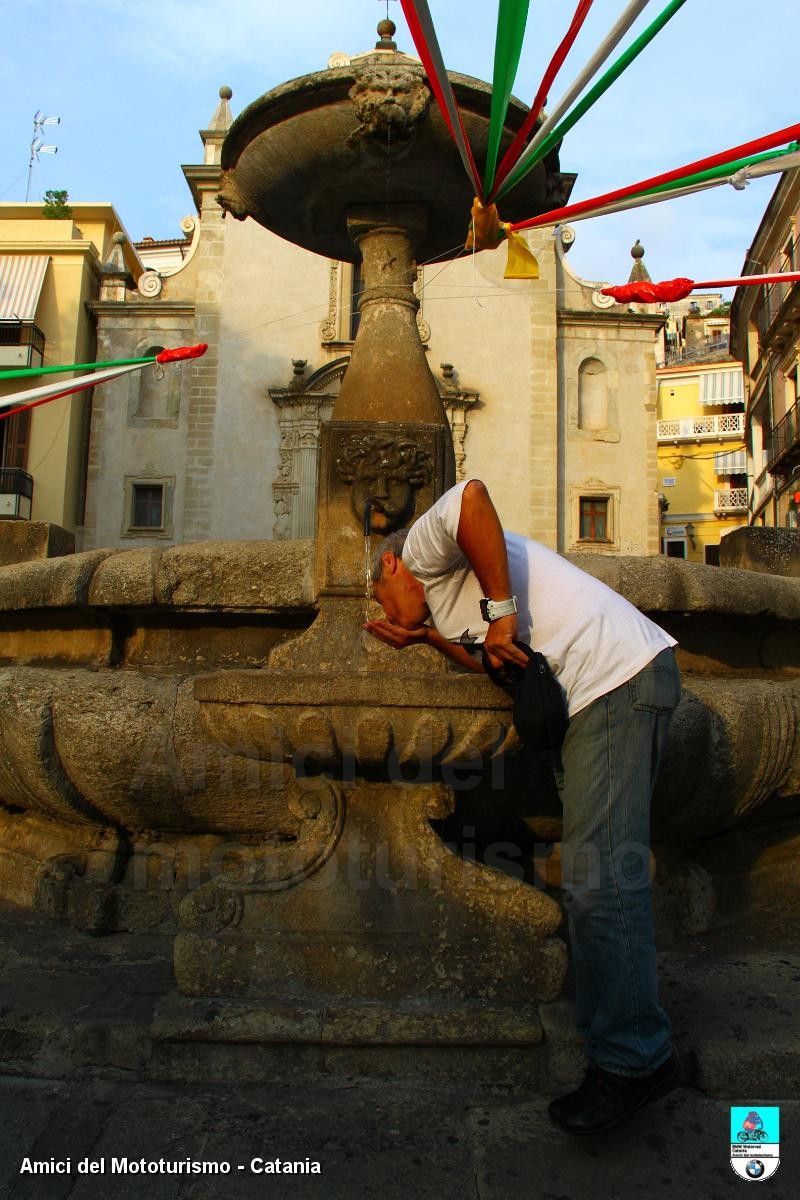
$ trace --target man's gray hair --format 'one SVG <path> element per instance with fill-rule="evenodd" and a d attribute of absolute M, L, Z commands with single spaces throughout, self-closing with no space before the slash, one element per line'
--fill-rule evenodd
<path fill-rule="evenodd" d="M 383 573 L 383 555 L 388 552 L 393 554 L 400 559 L 409 531 L 408 527 L 389 534 L 381 541 L 374 553 L 371 564 L 371 580 L 373 585 L 378 584 L 382 581 Z"/>

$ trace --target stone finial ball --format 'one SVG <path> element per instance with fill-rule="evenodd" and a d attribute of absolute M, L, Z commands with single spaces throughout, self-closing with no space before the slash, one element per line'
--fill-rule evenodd
<path fill-rule="evenodd" d="M 631 250 L 631 256 L 635 259 L 640 259 L 644 257 L 645 250 L 638 238 Z"/>
<path fill-rule="evenodd" d="M 221 99 L 226 100 L 230 100 L 233 94 L 232 90 L 228 85 L 223 85 L 219 90 L 219 95 Z"/>
<path fill-rule="evenodd" d="M 113 234 L 112 239 L 113 244 L 118 245 L 124 245 L 127 239 L 125 233 L 119 231 Z"/>
<path fill-rule="evenodd" d="M 394 22 L 388 18 L 382 20 L 378 23 L 377 30 L 378 34 L 383 38 L 393 38 L 396 31 L 396 26 Z"/>

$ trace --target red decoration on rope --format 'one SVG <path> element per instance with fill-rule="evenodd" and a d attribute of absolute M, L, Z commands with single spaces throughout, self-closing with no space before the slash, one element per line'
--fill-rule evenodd
<path fill-rule="evenodd" d="M 557 209 L 525 221 L 512 223 L 511 228 L 515 231 L 528 228 L 559 223 L 581 214 L 602 208 L 616 201 L 645 192 L 694 174 L 772 149 L 800 138 L 800 123 L 774 133 L 662 174 L 584 201 Z"/>
<path fill-rule="evenodd" d="M 567 33 L 557 49 L 545 73 L 526 119 L 503 158 L 497 172 L 490 199 L 494 198 L 508 174 L 516 164 L 534 128 L 547 100 L 549 91 L 579 33 L 594 0 L 580 0 Z"/>
<path fill-rule="evenodd" d="M 647 281 L 630 283 L 625 285 L 604 287 L 600 290 L 602 294 L 611 296 L 619 303 L 637 302 L 641 303 L 674 302 L 687 297 L 694 289 L 696 285 L 690 278 L 676 278 L 659 283 Z"/>
<path fill-rule="evenodd" d="M 193 346 L 181 347 L 162 350 L 156 357 L 155 361 L 160 364 L 191 359 L 195 359 L 203 356 L 206 352 L 208 348 L 208 344 L 204 343 L 200 343 Z"/>
<path fill-rule="evenodd" d="M 617 286 L 610 286 L 600 289 L 602 294 L 611 296 L 619 303 L 637 302 L 642 303 L 672 302 L 684 299 L 694 290 L 729 287 L 768 285 L 778 283 L 792 283 L 800 281 L 800 272 L 781 272 L 715 280 L 695 281 L 682 277 L 657 283 L 650 281 L 635 282 Z"/>

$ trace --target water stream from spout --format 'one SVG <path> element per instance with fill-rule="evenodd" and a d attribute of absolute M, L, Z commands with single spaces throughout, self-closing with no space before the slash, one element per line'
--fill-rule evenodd
<path fill-rule="evenodd" d="M 364 539 L 365 586 L 365 622 L 369 620 L 369 611 L 371 595 L 371 546 L 369 534 L 365 534 Z"/>

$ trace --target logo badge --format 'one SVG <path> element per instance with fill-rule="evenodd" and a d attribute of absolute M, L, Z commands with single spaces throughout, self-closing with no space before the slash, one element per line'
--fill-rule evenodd
<path fill-rule="evenodd" d="M 780 1163 L 780 1107 L 751 1105 L 730 1108 L 731 1167 L 738 1176 L 747 1181 L 761 1181 L 770 1178 L 777 1170 Z"/>

